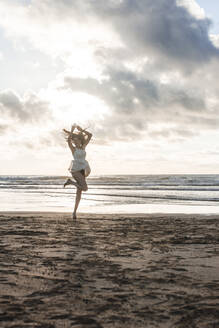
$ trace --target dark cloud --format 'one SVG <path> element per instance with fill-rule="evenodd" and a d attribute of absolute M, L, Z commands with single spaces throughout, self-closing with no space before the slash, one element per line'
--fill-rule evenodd
<path fill-rule="evenodd" d="M 45 10 L 50 5 L 54 14 L 59 15 L 68 19 L 74 17 L 79 22 L 85 21 L 89 22 L 94 19 L 98 22 L 114 30 L 120 38 L 121 42 L 126 49 L 126 56 L 138 57 L 147 56 L 151 57 L 158 62 L 160 66 L 180 68 L 184 71 L 189 71 L 197 67 L 201 64 L 208 63 L 211 59 L 219 57 L 219 49 L 215 47 L 209 37 L 209 29 L 211 22 L 209 18 L 200 19 L 191 14 L 185 7 L 178 5 L 177 0 L 125 0 L 121 1 L 107 0 L 74 0 L 55 2 L 51 0 L 47 0 L 43 6 L 41 3 L 41 10 Z M 97 51 L 97 55 L 101 54 L 101 47 Z"/>
<path fill-rule="evenodd" d="M 107 13 L 111 12 L 110 18 L 113 16 L 113 21 L 118 32 L 128 48 L 132 48 L 137 54 L 154 55 L 173 64 L 179 64 L 183 69 L 187 65 L 197 66 L 208 61 L 212 58 L 219 56 L 219 50 L 214 46 L 209 38 L 208 34 L 211 21 L 207 18 L 203 19 L 198 19 L 189 13 L 188 9 L 177 5 L 177 0 L 161 0 L 157 1 L 151 0 L 126 0 L 118 7 L 110 11 L 104 11 Z"/>
<path fill-rule="evenodd" d="M 114 29 L 120 37 L 123 47 L 115 49 L 98 45 L 96 52 L 96 59 L 102 63 L 102 74 L 105 78 L 99 81 L 93 78 L 82 79 L 65 76 L 63 88 L 70 88 L 73 92 L 78 91 L 93 95 L 105 102 L 110 110 L 109 114 L 105 116 L 104 120 L 95 126 L 95 134 L 104 140 L 110 135 L 111 140 L 133 140 L 148 132 L 151 136 L 162 135 L 167 137 L 175 135 L 182 137 L 190 137 L 198 133 L 202 129 L 214 129 L 218 123 L 217 116 L 219 112 L 210 110 L 207 105 L 207 97 L 204 91 L 205 87 L 200 79 L 203 68 L 213 59 L 218 60 L 219 51 L 210 40 L 208 32 L 211 23 L 208 18 L 200 19 L 193 16 L 186 8 L 177 5 L 177 0 L 144 0 L 104 1 L 96 0 L 88 1 L 67 1 L 62 3 L 62 10 L 72 7 L 83 17 L 83 13 L 89 16 L 95 17 Z M 165 84 L 160 82 L 161 73 L 168 74 L 179 71 L 191 74 L 188 76 L 184 75 L 184 82 L 180 84 L 177 79 Z M 141 63 L 145 57 L 149 58 L 141 66 L 140 70 L 127 68 L 126 61 L 131 63 L 138 58 Z M 170 130 L 156 131 L 156 124 L 170 124 Z M 154 126 L 151 131 L 150 125 Z"/>
<path fill-rule="evenodd" d="M 80 40 L 80 23 L 83 28 L 84 22 L 112 30 L 116 33 L 121 43 L 120 47 L 93 41 L 92 46 L 96 49 L 95 57 L 102 71 L 102 79 L 89 78 L 83 79 L 70 76 L 65 76 L 62 88 L 83 92 L 96 97 L 104 102 L 111 111 L 103 117 L 102 121 L 95 122 L 93 131 L 98 138 L 97 142 L 104 143 L 108 140 L 131 140 L 139 138 L 147 134 L 154 137 L 161 136 L 168 138 L 175 135 L 179 137 L 190 137 L 198 133 L 203 129 L 215 129 L 218 125 L 218 109 L 214 108 L 208 108 L 208 95 L 205 91 L 206 87 L 203 77 L 211 75 L 218 70 L 219 49 L 214 46 L 209 37 L 209 28 L 211 23 L 208 18 L 199 19 L 193 16 L 186 8 L 177 5 L 177 0 L 82 0 L 68 0 L 60 1 L 47 0 L 38 2 L 34 1 L 31 6 L 35 6 L 35 15 L 52 27 L 56 19 L 68 23 L 74 20 L 79 23 L 78 35 Z M 0 92 L 0 112 L 15 117 L 22 122 L 33 122 L 49 115 L 48 105 L 32 94 L 23 100 L 12 91 Z M 55 135 L 50 141 L 49 137 L 42 140 L 43 144 L 50 144 L 54 141 L 63 145 L 63 141 Z M 214 77 L 207 87 L 211 89 L 213 98 L 217 98 Z M 161 75 L 165 74 L 168 80 L 169 75 L 178 72 L 178 78 L 172 78 L 166 83 L 162 83 Z M 81 63 L 79 59 L 74 62 L 74 67 L 80 67 Z M 165 128 L 156 129 L 162 125 L 169 125 L 169 129 Z M 137 60 L 140 64 L 140 70 L 136 62 Z M 128 64 L 134 65 L 132 70 Z"/>
<path fill-rule="evenodd" d="M 211 128 L 215 123 L 215 117 L 209 119 L 205 99 L 198 91 L 192 90 L 187 90 L 182 87 L 170 85 L 165 85 L 158 82 L 143 78 L 136 73 L 125 71 L 117 71 L 113 68 L 107 71 L 108 78 L 100 82 L 91 78 L 85 79 L 65 77 L 63 88 L 71 89 L 73 92 L 78 91 L 89 94 L 103 100 L 110 109 L 110 113 L 106 115 L 100 126 L 95 127 L 95 133 L 104 139 L 105 136 L 110 135 L 110 139 L 131 140 L 138 138 L 147 131 L 149 124 L 158 124 L 169 123 L 183 125 L 179 131 L 173 129 L 176 133 L 186 135 L 186 129 L 189 137 L 196 132 L 189 131 L 193 125 L 199 126 L 203 124 Z M 171 132 L 164 131 L 167 137 Z M 202 119 L 199 117 L 202 112 Z"/>
<path fill-rule="evenodd" d="M 18 95 L 12 90 L 5 90 L 0 92 L 0 112 L 1 114 L 11 118 L 13 120 L 17 120 L 23 123 L 29 122 L 30 123 L 39 122 L 44 119 L 52 116 L 48 107 L 48 103 L 41 100 L 39 98 L 36 94 L 30 92 L 22 98 Z"/>

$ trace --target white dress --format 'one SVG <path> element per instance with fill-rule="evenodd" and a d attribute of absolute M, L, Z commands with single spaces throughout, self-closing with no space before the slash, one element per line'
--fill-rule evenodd
<path fill-rule="evenodd" d="M 87 160 L 85 160 L 86 155 L 86 151 L 84 149 L 76 148 L 73 154 L 74 161 L 73 159 L 71 162 L 68 170 L 72 173 L 73 172 L 79 171 L 83 169 L 85 170 L 85 175 L 86 177 L 90 174 L 91 170 L 89 164 Z"/>

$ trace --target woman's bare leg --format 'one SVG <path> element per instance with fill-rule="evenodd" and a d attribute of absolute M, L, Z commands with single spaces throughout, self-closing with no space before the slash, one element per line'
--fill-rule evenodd
<path fill-rule="evenodd" d="M 88 189 L 88 188 L 84 175 L 82 174 L 78 171 L 77 172 L 73 172 L 72 175 L 73 177 L 76 181 L 78 185 L 78 189 L 79 188 L 83 191 L 87 191 Z"/>
<path fill-rule="evenodd" d="M 73 214 L 73 219 L 76 219 L 76 212 L 81 199 L 82 190 L 83 191 L 87 191 L 88 189 L 86 181 L 84 176 L 81 172 L 77 171 L 79 172 L 73 172 L 72 175 L 74 179 L 75 179 L 79 186 L 79 188 L 77 188 L 75 203 L 75 206 Z"/>
<path fill-rule="evenodd" d="M 82 191 L 80 188 L 77 188 L 76 194 L 75 205 L 73 215 L 73 219 L 77 220 L 76 219 L 76 212 L 81 199 L 81 195 Z"/>
<path fill-rule="evenodd" d="M 68 185 L 73 185 L 77 187 L 78 188 L 80 188 L 80 185 L 77 183 L 68 178 L 64 184 L 64 188 Z"/>

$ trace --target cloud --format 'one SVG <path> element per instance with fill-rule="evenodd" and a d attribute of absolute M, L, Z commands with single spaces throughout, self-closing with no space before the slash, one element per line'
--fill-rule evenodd
<path fill-rule="evenodd" d="M 184 70 L 186 65 L 189 70 L 218 57 L 219 51 L 214 45 L 209 37 L 209 29 L 211 22 L 204 14 L 194 16 L 194 11 L 198 12 L 198 5 L 194 1 L 186 8 L 186 1 L 172 0 L 165 1 L 143 0 L 108 1 L 86 0 L 82 1 L 74 0 L 60 2 L 51 0 L 42 1 L 36 0 L 25 6 L 10 3 L 3 0 L 0 7 L 3 14 L 0 25 L 6 29 L 8 35 L 27 39 L 37 48 L 53 56 L 60 56 L 65 60 L 71 59 L 81 61 L 85 55 L 84 60 L 94 60 L 93 53 L 102 48 L 111 48 L 125 49 L 131 57 L 146 56 L 152 56 L 153 60 L 165 62 L 165 65 L 173 65 Z"/>
<path fill-rule="evenodd" d="M 6 131 L 8 129 L 8 125 L 4 124 L 0 124 L 0 135 L 3 135 Z"/>
<path fill-rule="evenodd" d="M 24 43 L 24 49 L 28 49 L 28 45 L 30 45 L 38 50 L 42 51 L 53 59 L 60 59 L 68 66 L 74 67 L 74 70 L 81 74 L 86 70 L 89 74 L 98 74 L 98 65 L 95 64 L 94 53 L 99 44 L 109 45 L 113 47 L 119 44 L 116 34 L 111 27 L 107 27 L 100 19 L 86 12 L 88 3 L 79 1 L 52 1 L 48 0 L 44 1 L 40 0 L 31 1 L 28 5 L 23 5 L 5 0 L 2 0 L 0 4 L 0 10 L 2 14 L 0 25 L 4 30 L 5 36 L 14 42 L 15 46 L 19 43 Z"/>
<path fill-rule="evenodd" d="M 36 94 L 32 92 L 27 92 L 22 98 L 13 90 L 8 89 L 0 92 L 0 112 L 3 116 L 8 117 L 13 120 L 23 123 L 32 123 L 39 122 L 43 119 L 47 118 L 51 118 L 51 114 L 48 103 L 41 100 Z"/>
<path fill-rule="evenodd" d="M 217 34 L 210 34 L 210 38 L 215 47 L 219 48 L 219 35 Z"/>
<path fill-rule="evenodd" d="M 71 68 L 70 73 L 63 73 L 63 80 L 57 91 L 64 89 L 91 95 L 104 102 L 109 110 L 100 121 L 94 118 L 94 132 L 104 144 L 107 140 L 132 140 L 151 135 L 155 136 L 162 135 L 168 137 L 174 134 L 183 137 L 195 135 L 202 129 L 215 129 L 218 123 L 218 94 L 216 85 L 218 69 L 219 51 L 209 34 L 210 21 L 195 1 L 177 0 L 160 1 L 148 0 L 112 0 L 106 1 L 100 0 L 38 1 L 34 0 L 25 7 L 3 0 L 0 5 L 3 15 L 0 25 L 4 28 L 9 38 L 13 39 L 27 40 L 36 48 L 54 58 L 59 57 Z M 45 114 L 49 115 L 49 105 L 34 94 L 22 99 L 12 91 L 4 91 L 0 96 L 0 111 L 16 117 L 20 121 L 34 122 Z M 208 81 L 208 86 L 203 79 L 203 75 Z"/>
<path fill-rule="evenodd" d="M 216 113 L 211 113 L 207 107 L 205 97 L 199 91 L 181 86 L 169 84 L 163 84 L 156 80 L 150 80 L 130 71 L 118 71 L 113 68 L 108 69 L 106 73 L 107 78 L 100 81 L 90 78 L 86 79 L 74 78 L 67 76 L 64 79 L 62 88 L 77 92 L 79 91 L 96 97 L 104 102 L 110 110 L 97 127 L 94 127 L 95 134 L 104 140 L 109 134 L 111 139 L 130 140 L 136 139 L 148 133 L 155 136 L 159 134 L 155 132 L 151 134 L 151 126 L 154 126 L 156 132 L 156 125 L 165 124 L 169 126 L 169 132 L 167 135 L 165 128 L 164 130 L 167 137 L 171 134 L 175 133 L 184 137 L 189 136 L 199 133 L 200 127 L 211 128 L 215 128 L 215 118 Z"/>
<path fill-rule="evenodd" d="M 141 0 L 126 0 L 121 3 L 121 5 L 115 8 L 110 8 L 110 5 L 101 7 L 101 11 L 104 20 L 109 20 L 120 36 L 127 49 L 132 52 L 132 56 L 150 56 L 156 61 L 161 62 L 170 69 L 173 67 L 187 71 L 197 68 L 202 64 L 208 63 L 213 58 L 218 59 L 219 51 L 212 43 L 209 36 L 209 29 L 211 22 L 207 17 L 200 19 L 193 16 L 185 7 L 177 5 L 177 1 L 173 0 L 165 1 Z M 98 12 L 99 2 L 94 1 L 96 7 L 94 12 Z"/>
<path fill-rule="evenodd" d="M 194 0 L 177 0 L 176 3 L 179 6 L 184 6 L 192 15 L 198 19 L 205 19 L 206 17 L 206 15 L 204 9 L 200 7 L 196 1 Z"/>

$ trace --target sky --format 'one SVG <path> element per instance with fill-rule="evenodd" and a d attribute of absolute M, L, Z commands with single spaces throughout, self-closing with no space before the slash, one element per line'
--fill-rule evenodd
<path fill-rule="evenodd" d="M 1 0 L 0 5 L 1 18 L 0 23 L 0 150 L 1 154 L 0 174 L 68 175 L 67 169 L 72 156 L 63 136 L 62 128 L 70 129 L 72 123 L 76 123 L 94 134 L 86 150 L 93 175 L 114 174 L 219 174 L 219 96 L 217 79 L 219 71 L 219 3 L 212 0 L 112 0 L 107 1 L 101 0 Z"/>

